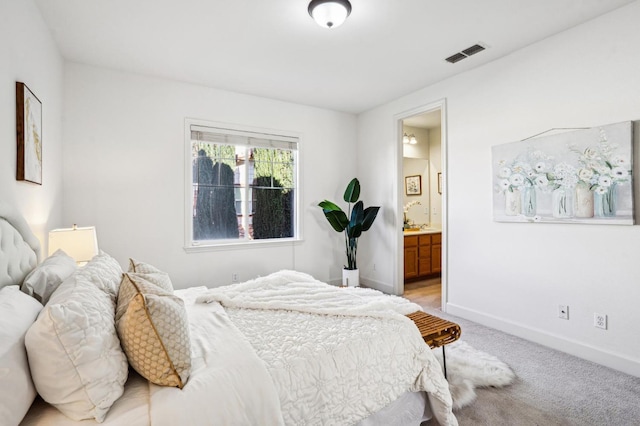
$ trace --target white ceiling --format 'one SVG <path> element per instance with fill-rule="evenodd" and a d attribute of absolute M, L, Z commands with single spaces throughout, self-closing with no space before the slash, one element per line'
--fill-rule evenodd
<path fill-rule="evenodd" d="M 330 30 L 319 27 L 307 14 L 308 0 L 35 0 L 65 60 L 185 81 L 212 87 L 353 113 L 361 112 L 461 72 L 471 69 L 633 1 L 623 0 L 352 0 L 353 11 L 341 27 Z M 487 50 L 455 64 L 444 62 L 445 58 L 478 42 L 488 46 Z"/>

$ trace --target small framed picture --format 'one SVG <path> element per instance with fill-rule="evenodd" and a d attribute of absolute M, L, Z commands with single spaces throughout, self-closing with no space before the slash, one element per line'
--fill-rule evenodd
<path fill-rule="evenodd" d="M 414 175 L 405 177 L 405 189 L 406 195 L 421 195 L 422 193 L 421 186 L 422 188 L 421 179 L 421 175 Z"/>
<path fill-rule="evenodd" d="M 442 173 L 440 172 L 439 171 L 437 175 L 438 181 L 438 193 L 441 194 L 442 194 Z"/>
<path fill-rule="evenodd" d="M 16 123 L 17 145 L 17 172 L 16 179 L 20 181 L 26 181 L 42 185 L 42 103 L 24 83 L 16 82 Z"/>

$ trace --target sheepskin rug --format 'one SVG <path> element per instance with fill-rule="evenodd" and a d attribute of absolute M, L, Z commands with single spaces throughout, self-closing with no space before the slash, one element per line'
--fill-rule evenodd
<path fill-rule="evenodd" d="M 509 366 L 494 356 L 478 350 L 472 347 L 464 341 L 459 340 L 446 346 L 446 363 L 448 380 L 453 400 L 453 409 L 459 409 L 472 403 L 476 397 L 475 387 L 501 387 L 511 384 L 516 376 Z M 442 365 L 442 348 L 437 348 L 433 350 L 438 360 Z"/>

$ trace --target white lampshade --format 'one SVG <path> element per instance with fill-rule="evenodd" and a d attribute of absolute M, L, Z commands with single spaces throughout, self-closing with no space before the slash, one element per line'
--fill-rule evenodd
<path fill-rule="evenodd" d="M 61 249 L 67 254 L 76 260 L 77 264 L 83 264 L 88 262 L 94 256 L 98 254 L 98 247 L 95 227 L 83 227 L 79 228 L 74 225 L 73 228 L 56 229 L 49 232 L 49 236 L 48 251 L 49 255 L 53 254 L 56 250 Z"/>
<path fill-rule="evenodd" d="M 335 28 L 339 26 L 344 22 L 351 12 L 351 3 L 347 0 L 313 0 L 309 3 L 308 12 L 319 25 L 326 28 Z"/>

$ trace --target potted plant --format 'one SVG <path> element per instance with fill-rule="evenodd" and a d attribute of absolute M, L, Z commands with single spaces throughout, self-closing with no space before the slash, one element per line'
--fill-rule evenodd
<path fill-rule="evenodd" d="M 358 201 L 360 193 L 360 184 L 357 178 L 353 178 L 348 185 L 344 194 L 344 201 L 348 203 L 348 209 L 347 213 L 334 203 L 327 200 L 320 202 L 319 205 L 323 210 L 325 216 L 335 231 L 340 232 L 344 232 L 347 260 L 347 265 L 344 266 L 343 273 L 343 286 L 359 286 L 359 273 L 356 262 L 358 239 L 362 233 L 370 229 L 378 213 L 380 207 L 368 207 L 365 209 L 362 201 Z"/>

